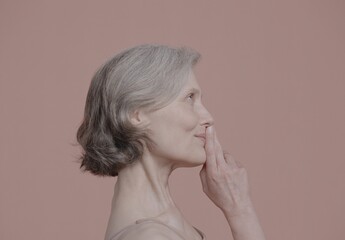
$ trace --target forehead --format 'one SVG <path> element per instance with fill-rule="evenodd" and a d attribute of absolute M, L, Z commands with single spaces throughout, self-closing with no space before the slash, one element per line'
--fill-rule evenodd
<path fill-rule="evenodd" d="M 191 72 L 187 78 L 188 78 L 185 85 L 184 86 L 181 90 L 178 97 L 171 102 L 171 103 L 164 107 L 154 111 L 149 111 L 148 114 L 152 117 L 157 116 L 161 116 L 168 113 L 169 114 L 171 113 L 171 109 L 174 108 L 180 109 L 180 102 L 185 100 L 187 94 L 193 91 L 199 94 L 202 96 L 200 87 L 193 72 Z"/>
<path fill-rule="evenodd" d="M 201 92 L 201 90 L 194 73 L 193 72 L 192 70 L 189 75 L 185 85 L 182 90 L 182 93 L 189 92 L 187 91 L 193 90 Z"/>

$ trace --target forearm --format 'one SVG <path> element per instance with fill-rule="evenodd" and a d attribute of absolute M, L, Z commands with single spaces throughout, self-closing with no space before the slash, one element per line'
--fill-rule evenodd
<path fill-rule="evenodd" d="M 224 211 L 223 212 L 230 226 L 231 230 L 234 240 L 265 240 L 265 238 L 263 230 L 260 225 L 259 220 L 255 212 L 254 208 L 248 208 L 245 213 L 238 214 L 236 215 L 230 214 L 230 212 Z"/>

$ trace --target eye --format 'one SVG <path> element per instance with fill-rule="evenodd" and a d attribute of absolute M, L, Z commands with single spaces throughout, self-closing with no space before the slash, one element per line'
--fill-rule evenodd
<path fill-rule="evenodd" d="M 187 97 L 189 99 L 193 100 L 195 95 L 194 93 L 190 93 Z"/>

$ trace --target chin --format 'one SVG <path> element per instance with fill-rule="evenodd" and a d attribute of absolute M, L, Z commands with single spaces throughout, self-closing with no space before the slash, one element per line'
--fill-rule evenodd
<path fill-rule="evenodd" d="M 202 165 L 206 162 L 206 154 L 204 153 L 202 154 L 195 154 L 192 158 L 181 161 L 178 167 L 196 167 Z"/>
<path fill-rule="evenodd" d="M 194 166 L 198 166 L 203 165 L 206 161 L 206 154 L 204 148 L 201 152 L 201 153 L 198 154 L 199 156 L 195 158 L 193 162 L 194 164 Z"/>
<path fill-rule="evenodd" d="M 206 161 L 207 160 L 203 161 L 200 161 L 195 163 L 192 167 L 202 166 Z"/>

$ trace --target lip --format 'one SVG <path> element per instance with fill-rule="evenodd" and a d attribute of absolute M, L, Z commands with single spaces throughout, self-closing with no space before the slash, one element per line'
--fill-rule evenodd
<path fill-rule="evenodd" d="M 206 141 L 206 135 L 204 134 L 198 134 L 194 136 L 197 137 L 201 139 L 204 143 L 205 145 Z"/>
<path fill-rule="evenodd" d="M 197 134 L 194 136 L 199 137 L 206 139 L 206 134 L 204 133 L 200 133 L 202 134 Z"/>

